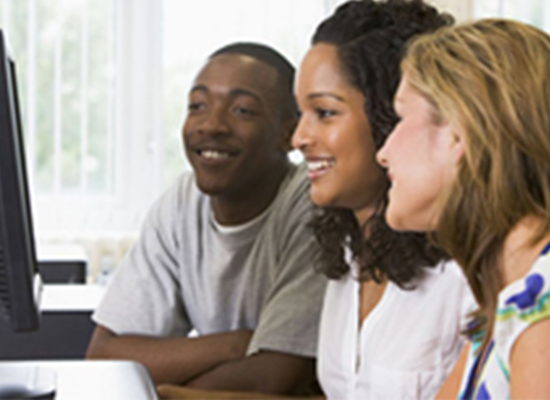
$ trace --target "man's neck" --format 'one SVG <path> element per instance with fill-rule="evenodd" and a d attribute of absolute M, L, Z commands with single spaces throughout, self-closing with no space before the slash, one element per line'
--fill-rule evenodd
<path fill-rule="evenodd" d="M 214 196 L 210 197 L 215 219 L 219 224 L 228 226 L 235 225 L 239 225 L 247 222 L 258 216 L 268 208 L 274 200 L 281 184 L 289 170 L 291 164 L 286 164 L 284 167 L 278 168 L 270 175 L 234 195 Z"/>

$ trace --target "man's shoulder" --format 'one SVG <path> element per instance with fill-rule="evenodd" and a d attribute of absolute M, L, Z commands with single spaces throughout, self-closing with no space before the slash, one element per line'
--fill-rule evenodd
<path fill-rule="evenodd" d="M 193 203 L 206 197 L 197 187 L 193 171 L 183 171 L 162 194 L 156 202 L 165 206 L 169 204 L 176 208 L 180 208 L 185 207 Z"/>
<path fill-rule="evenodd" d="M 312 204 L 309 195 L 309 181 L 307 177 L 306 168 L 304 164 L 297 165 L 291 164 L 288 172 L 280 187 L 277 195 L 273 203 L 273 208 L 286 208 L 295 206 L 297 203 L 307 205 Z M 202 192 L 196 184 L 195 175 L 193 171 L 186 171 L 181 173 L 173 183 L 164 193 L 160 198 L 158 202 L 165 203 L 171 203 L 179 208 L 183 208 L 194 207 L 197 202 L 202 203 L 208 203 L 208 195 Z"/>
<path fill-rule="evenodd" d="M 279 208 L 293 208 L 297 205 L 300 204 L 307 207 L 312 206 L 312 204 L 309 193 L 309 186 L 310 186 L 306 171 L 306 166 L 303 164 L 296 165 L 292 164 L 289 169 L 289 171 L 279 190 L 277 197 L 274 204 L 274 207 Z"/>
<path fill-rule="evenodd" d="M 315 206 L 312 202 L 310 197 L 309 190 L 310 185 L 304 165 L 292 165 L 290 170 L 280 188 L 272 207 L 267 225 L 280 234 L 288 234 L 290 230 L 304 230 L 311 218 Z"/>
<path fill-rule="evenodd" d="M 194 173 L 191 171 L 184 171 L 174 181 L 161 195 L 154 203 L 149 212 L 149 217 L 154 219 L 157 224 L 166 224 L 171 225 L 170 221 L 174 223 L 184 217 L 187 221 L 193 215 L 201 215 L 199 210 L 206 205 L 208 201 L 207 196 L 202 193 L 198 188 L 195 181 Z"/>

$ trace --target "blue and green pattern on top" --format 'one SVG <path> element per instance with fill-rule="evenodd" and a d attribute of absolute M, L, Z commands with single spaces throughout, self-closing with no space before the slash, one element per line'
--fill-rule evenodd
<path fill-rule="evenodd" d="M 509 362 L 509 352 L 520 333 L 533 323 L 550 317 L 550 243 L 548 243 L 543 250 L 528 274 L 523 278 L 507 286 L 499 295 L 499 299 L 492 339 L 488 348 L 484 355 L 479 354 L 479 347 L 481 343 L 482 335 L 470 338 L 472 343 L 468 362 L 459 399 L 474 399 L 478 400 L 501 399 L 506 399 L 510 397 L 509 390 L 510 373 Z M 476 378 L 475 374 L 476 370 L 480 371 Z"/>
<path fill-rule="evenodd" d="M 508 298 L 505 303 L 507 307 L 497 310 L 497 321 L 505 321 L 511 318 L 517 318 L 529 324 L 544 318 L 550 316 L 550 290 L 541 295 L 545 284 L 545 279 L 540 273 L 534 273 L 528 275 L 525 279 L 525 290 Z"/>

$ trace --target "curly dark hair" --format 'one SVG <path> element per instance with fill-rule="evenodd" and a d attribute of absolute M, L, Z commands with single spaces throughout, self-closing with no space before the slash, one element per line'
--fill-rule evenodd
<path fill-rule="evenodd" d="M 392 103 L 401 77 L 400 63 L 409 39 L 418 34 L 433 31 L 440 27 L 452 24 L 454 19 L 448 14 L 442 14 L 421 0 L 389 0 L 385 1 L 363 0 L 352 0 L 342 5 L 328 18 L 319 25 L 312 39 L 312 44 L 327 43 L 336 46 L 342 69 L 348 81 L 363 93 L 366 99 L 364 108 L 369 121 L 376 149 L 380 149 L 398 121 Z M 386 181 L 386 186 L 377 204 L 375 213 L 365 222 L 364 226 L 360 226 L 352 210 L 343 208 L 319 208 L 311 222 L 311 226 L 322 249 L 319 255 L 319 269 L 332 279 L 338 279 L 350 270 L 344 256 L 344 248 L 348 246 L 360 268 L 360 281 L 373 280 L 380 283 L 385 277 L 405 289 L 414 288 L 416 280 L 421 277 L 425 267 L 433 266 L 446 257 L 442 251 L 431 244 L 425 234 L 408 232 L 400 233 L 394 231 L 386 224 L 384 216 L 388 201 L 387 196 L 390 181 Z"/>

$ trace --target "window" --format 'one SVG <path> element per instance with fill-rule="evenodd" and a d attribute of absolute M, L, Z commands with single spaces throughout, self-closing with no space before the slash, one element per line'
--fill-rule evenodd
<path fill-rule="evenodd" d="M 85 1 L 22 1 L 4 0 L 0 5 L 1 22 L 8 35 L 17 63 L 24 123 L 26 127 L 29 167 L 33 187 L 40 193 L 47 194 L 73 193 L 88 194 L 108 193 L 112 191 L 112 104 L 112 68 L 114 60 L 112 41 L 112 6 L 105 0 L 95 1 L 93 8 Z"/>
<path fill-rule="evenodd" d="M 185 116 L 187 92 L 193 78 L 210 52 L 223 45 L 238 40 L 251 40 L 271 44 L 297 64 L 307 49 L 314 27 L 342 1 L 332 0 L 233 0 L 205 0 L 198 2 L 178 0 L 0 0 L 0 25 L 7 33 L 17 67 L 36 229 L 38 234 L 56 232 L 136 231 L 153 201 L 186 166 L 182 149 L 180 130 Z"/>
<path fill-rule="evenodd" d="M 26 135 L 28 169 L 33 194 L 45 197 L 109 195 L 113 193 L 114 132 L 113 127 L 113 85 L 114 81 L 113 10 L 112 4 L 107 0 L 94 1 L 93 6 L 88 1 L 4 0 L 0 4 L 1 24 L 8 38 L 17 67 L 22 117 Z"/>
<path fill-rule="evenodd" d="M 474 18 L 497 17 L 513 18 L 536 26 L 550 32 L 550 2 L 547 0 L 473 0 L 473 10 Z"/>

